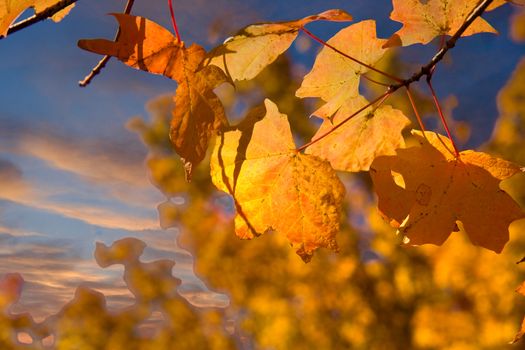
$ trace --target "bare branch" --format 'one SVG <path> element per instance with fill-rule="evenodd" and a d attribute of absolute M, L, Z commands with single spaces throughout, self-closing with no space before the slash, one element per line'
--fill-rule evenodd
<path fill-rule="evenodd" d="M 79 81 L 78 83 L 80 87 L 86 87 L 96 75 L 98 75 L 101 71 L 106 65 L 109 60 L 110 60 L 111 56 L 105 55 L 98 63 L 83 80 Z M 129 14 L 131 10 L 135 0 L 128 0 L 124 9 L 124 13 Z M 115 36 L 114 41 L 117 41 L 120 35 L 121 31 L 119 26 Z"/>
<path fill-rule="evenodd" d="M 54 5 L 26 19 L 16 23 L 12 25 L 8 28 L 7 35 L 14 33 L 30 26 L 36 23 L 49 18 L 60 11 L 74 3 L 79 0 L 61 0 Z M 0 40 L 4 38 L 0 35 Z"/>
<path fill-rule="evenodd" d="M 441 49 L 435 54 L 433 58 L 416 73 L 409 78 L 400 83 L 391 86 L 391 92 L 395 91 L 404 86 L 407 87 L 412 83 L 420 80 L 424 76 L 431 76 L 434 68 L 438 62 L 442 60 L 445 55 L 450 49 L 454 47 L 457 41 L 469 26 L 479 17 L 480 17 L 493 0 L 482 0 L 478 5 L 470 14 L 462 25 L 450 39 L 446 41 Z"/>

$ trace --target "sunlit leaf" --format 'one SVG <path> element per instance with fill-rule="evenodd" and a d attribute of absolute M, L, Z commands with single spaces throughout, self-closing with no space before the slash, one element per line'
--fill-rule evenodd
<path fill-rule="evenodd" d="M 332 117 L 341 108 L 345 107 L 345 111 L 351 109 L 346 104 L 353 105 L 352 99 L 358 97 L 360 75 L 369 72 L 368 68 L 336 52 L 328 47 L 324 47 L 318 55 L 311 71 L 305 76 L 301 86 L 295 94 L 299 97 L 318 97 L 328 103 L 312 114 L 325 118 Z M 346 54 L 362 62 L 372 66 L 379 61 L 387 50 L 382 48 L 386 40 L 376 38 L 376 22 L 372 20 L 365 20 L 350 26 L 340 31 L 327 42 L 329 44 Z"/>
<path fill-rule="evenodd" d="M 382 156 L 375 159 L 371 166 L 371 174 L 379 201 L 379 209 L 399 230 L 414 245 L 429 243 L 441 245 L 456 228 L 456 221 L 460 221 L 472 243 L 500 253 L 509 238 L 508 227 L 513 221 L 525 217 L 524 212 L 508 194 L 500 188 L 499 182 L 523 171 L 520 167 L 510 162 L 480 152 L 463 151 L 457 159 L 452 152 L 451 142 L 446 138 L 430 132 L 425 133 L 426 139 L 421 132 L 413 132 L 421 146 L 397 150 L 397 156 Z"/>
<path fill-rule="evenodd" d="M 338 170 L 355 172 L 360 171 L 368 171 L 371 164 L 375 157 L 382 155 L 390 155 L 395 154 L 395 149 L 405 146 L 401 131 L 411 123 L 401 111 L 394 109 L 390 106 L 384 106 L 375 110 L 369 108 L 353 118 L 324 138 L 305 149 L 305 153 L 314 155 L 329 161 L 334 169 Z M 359 108 L 365 106 L 368 102 L 360 96 L 344 104 L 346 108 L 341 108 L 332 121 L 326 119 L 312 139 L 314 140 L 328 132 Z"/>
<path fill-rule="evenodd" d="M 388 46 L 406 46 L 418 43 L 425 44 L 429 42 L 436 37 L 442 35 L 453 35 L 461 26 L 465 21 L 470 13 L 479 5 L 479 0 L 457 0 L 453 1 L 443 0 L 429 0 L 424 2 L 419 0 L 393 0 L 393 10 L 390 16 L 392 20 L 403 23 L 403 27 L 394 34 L 385 45 Z M 479 16 L 465 31 L 461 36 L 467 36 L 483 32 L 498 33 L 488 22 Z M 495 2 L 486 9 L 489 11 L 504 4 L 504 1 L 500 0 Z"/>
<path fill-rule="evenodd" d="M 320 20 L 329 21 L 352 21 L 352 16 L 342 10 L 335 9 L 326 11 L 317 15 L 310 16 L 297 20 L 284 22 L 264 23 L 251 25 L 244 28 L 231 38 L 227 39 L 223 45 L 219 46 L 209 53 L 208 57 L 207 64 L 215 65 L 219 67 L 233 80 L 242 80 L 251 79 L 261 72 L 264 67 L 271 63 L 281 54 L 288 49 L 297 36 L 301 27 L 311 22 Z"/>
<path fill-rule="evenodd" d="M 224 133 L 217 142 L 212 158 L 211 167 L 212 180 L 219 189 L 232 195 L 236 203 L 237 215 L 235 219 L 236 233 L 240 238 L 249 239 L 269 231 L 273 231 L 286 236 L 303 260 L 308 261 L 317 247 L 325 247 L 337 251 L 335 236 L 339 228 L 339 212 L 345 189 L 328 163 L 314 156 L 301 154 L 296 151 L 287 119 L 270 100 L 265 100 L 265 111 L 260 109 L 251 114 L 239 130 Z"/>

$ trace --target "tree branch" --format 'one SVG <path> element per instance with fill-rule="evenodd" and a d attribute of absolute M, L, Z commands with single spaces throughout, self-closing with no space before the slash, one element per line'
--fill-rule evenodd
<path fill-rule="evenodd" d="M 86 87 L 94 77 L 100 73 L 102 69 L 106 66 L 107 62 L 110 60 L 111 56 L 105 55 L 90 72 L 84 79 L 78 82 L 80 87 Z M 125 7 L 124 11 L 125 15 L 130 13 L 134 3 L 134 0 L 128 0 Z M 119 26 L 115 35 L 114 41 L 117 41 L 120 36 L 121 30 Z"/>
<path fill-rule="evenodd" d="M 60 11 L 79 0 L 61 0 L 54 5 L 26 19 L 16 23 L 10 26 L 7 32 L 7 36 L 30 26 L 36 23 L 49 18 Z M 0 40 L 4 38 L 0 35 Z"/>
<path fill-rule="evenodd" d="M 431 76 L 433 70 L 437 63 L 442 60 L 445 55 L 450 49 L 454 47 L 457 41 L 469 26 L 479 17 L 480 17 L 493 0 L 482 0 L 478 5 L 470 14 L 462 25 L 450 39 L 445 42 L 443 46 L 425 66 L 421 67 L 420 71 L 412 75 L 410 78 L 406 79 L 399 83 L 390 86 L 390 91 L 393 92 L 404 86 L 405 87 L 409 86 L 412 82 L 418 81 L 424 76 Z"/>

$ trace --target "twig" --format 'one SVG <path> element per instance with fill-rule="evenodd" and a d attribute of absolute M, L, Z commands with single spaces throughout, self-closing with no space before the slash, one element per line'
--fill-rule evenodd
<path fill-rule="evenodd" d="M 110 60 L 111 56 L 105 55 L 98 63 L 90 72 L 85 78 L 78 83 L 80 87 L 86 87 L 96 75 L 98 75 L 101 71 L 106 65 L 109 60 Z M 128 14 L 132 11 L 131 10 L 135 0 L 128 0 L 125 8 L 123 13 Z M 117 41 L 120 36 L 121 30 L 119 25 L 115 36 L 114 41 Z"/>
<path fill-rule="evenodd" d="M 36 14 L 28 18 L 16 23 L 12 25 L 8 28 L 7 35 L 17 32 L 32 25 L 41 21 L 47 19 L 70 5 L 78 1 L 79 0 L 61 0 L 55 4 Z M 0 36 L 0 40 L 3 39 L 3 36 Z"/>
<path fill-rule="evenodd" d="M 420 80 L 424 76 L 430 76 L 433 69 L 439 61 L 441 61 L 448 51 L 455 46 L 457 40 L 464 32 L 485 10 L 492 2 L 494 0 L 483 0 L 478 5 L 470 14 L 462 25 L 450 39 L 446 41 L 444 45 L 434 56 L 429 62 L 429 63 L 421 67 L 420 71 L 414 74 L 409 78 L 397 84 L 392 85 L 389 89 L 393 92 L 404 86 L 408 86 L 412 83 Z"/>

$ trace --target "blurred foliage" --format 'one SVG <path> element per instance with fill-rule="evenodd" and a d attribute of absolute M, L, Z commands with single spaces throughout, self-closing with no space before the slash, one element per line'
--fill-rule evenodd
<path fill-rule="evenodd" d="M 109 311 L 103 294 L 84 286 L 78 287 L 73 300 L 64 306 L 60 312 L 47 318 L 40 323 L 34 322 L 30 314 L 14 314 L 9 311 L 10 306 L 18 300 L 24 281 L 19 274 L 7 274 L 0 282 L 0 348 L 8 350 L 13 349 L 40 349 L 51 348 L 59 350 L 125 350 L 190 349 L 235 349 L 233 339 L 224 332 L 222 311 L 216 310 L 197 311 L 176 293 L 176 288 L 181 282 L 172 276 L 171 271 L 175 263 L 169 260 L 159 260 L 143 263 L 139 259 L 146 245 L 142 241 L 132 238 L 126 238 L 115 242 L 110 248 L 98 242 L 94 256 L 101 267 L 106 267 L 116 264 L 124 264 L 124 281 L 134 297 L 134 303 L 127 307 L 116 311 Z M 154 313 L 160 313 L 161 317 L 153 317 Z"/>

